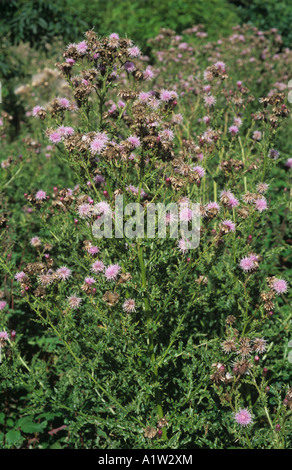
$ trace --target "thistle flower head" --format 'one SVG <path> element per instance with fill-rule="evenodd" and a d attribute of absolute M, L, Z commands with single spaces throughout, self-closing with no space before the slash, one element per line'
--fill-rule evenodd
<path fill-rule="evenodd" d="M 252 423 L 252 416 L 249 410 L 245 408 L 246 409 L 239 409 L 239 410 L 234 416 L 235 421 L 240 425 L 244 427 Z"/>
<path fill-rule="evenodd" d="M 136 311 L 135 304 L 135 300 L 131 299 L 127 299 L 124 303 L 122 307 L 125 312 L 130 313 L 134 312 Z"/>
<path fill-rule="evenodd" d="M 276 278 L 273 282 L 272 287 L 275 292 L 279 295 L 282 293 L 283 293 L 287 292 L 288 288 L 288 284 L 284 279 L 280 279 Z"/>
<path fill-rule="evenodd" d="M 67 298 L 69 304 L 72 309 L 76 309 L 80 306 L 82 302 L 82 298 L 75 296 L 77 295 L 72 295 Z"/>
<path fill-rule="evenodd" d="M 121 269 L 121 267 L 117 264 L 112 264 L 114 265 L 109 265 L 105 270 L 105 276 L 107 280 L 116 280 L 117 277 Z"/>
<path fill-rule="evenodd" d="M 68 267 L 64 266 L 62 266 L 56 270 L 56 274 L 57 278 L 61 280 L 65 280 L 69 279 L 72 273 L 72 272 Z"/>

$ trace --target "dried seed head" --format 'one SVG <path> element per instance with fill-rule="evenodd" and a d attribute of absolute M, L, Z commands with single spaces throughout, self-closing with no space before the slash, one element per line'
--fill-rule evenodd
<path fill-rule="evenodd" d="M 222 346 L 222 350 L 226 353 L 228 353 L 236 351 L 236 345 L 234 340 L 226 340 L 220 345 Z"/>

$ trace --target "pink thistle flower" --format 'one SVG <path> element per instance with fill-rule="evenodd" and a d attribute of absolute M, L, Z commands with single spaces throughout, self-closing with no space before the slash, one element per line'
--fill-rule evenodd
<path fill-rule="evenodd" d="M 260 193 L 265 193 L 268 189 L 269 185 L 270 184 L 266 183 L 261 182 L 263 183 L 258 183 L 256 189 L 257 187 L 257 191 Z"/>
<path fill-rule="evenodd" d="M 89 285 L 95 284 L 96 282 L 94 278 L 90 277 L 86 277 L 85 279 L 85 283 Z"/>
<path fill-rule="evenodd" d="M 130 57 L 132 58 L 136 58 L 140 56 L 141 54 L 141 52 L 139 48 L 140 47 L 134 46 L 130 48 L 129 47 L 127 51 Z"/>
<path fill-rule="evenodd" d="M 109 35 L 109 39 L 119 40 L 119 35 L 116 33 L 112 33 Z"/>
<path fill-rule="evenodd" d="M 181 124 L 183 121 L 183 117 L 181 113 L 179 113 L 174 115 L 173 114 L 172 121 L 173 123 L 177 124 Z"/>
<path fill-rule="evenodd" d="M 46 192 L 42 190 L 40 190 L 36 193 L 35 198 L 38 200 L 42 200 L 46 199 Z"/>
<path fill-rule="evenodd" d="M 205 174 L 205 169 L 203 167 L 199 166 L 195 166 L 194 168 L 193 166 L 193 171 L 197 173 L 200 178 L 203 178 Z"/>
<path fill-rule="evenodd" d="M 253 139 L 257 141 L 260 141 L 262 136 L 262 135 L 261 131 L 254 131 L 253 135 Z"/>
<path fill-rule="evenodd" d="M 136 148 L 140 146 L 141 145 L 140 138 L 136 136 L 131 136 L 129 137 L 128 137 L 127 141 L 134 147 L 132 148 Z"/>
<path fill-rule="evenodd" d="M 151 96 L 150 92 L 140 92 L 138 96 L 139 101 L 142 103 L 146 103 L 149 99 Z"/>
<path fill-rule="evenodd" d="M 228 231 L 230 231 L 234 232 L 235 230 L 236 224 L 232 222 L 233 221 L 227 219 L 222 222 L 222 225 L 228 229 Z"/>
<path fill-rule="evenodd" d="M 91 255 L 95 255 L 99 252 L 99 248 L 96 246 L 90 246 L 87 250 L 87 252 Z"/>
<path fill-rule="evenodd" d="M 283 293 L 287 292 L 288 288 L 288 286 L 287 282 L 283 279 L 275 279 L 273 282 L 273 288 L 275 292 L 279 295 L 282 293 Z"/>
<path fill-rule="evenodd" d="M 4 309 L 6 307 L 7 303 L 6 301 L 0 301 L 0 311 Z"/>
<path fill-rule="evenodd" d="M 94 262 L 91 266 L 91 271 L 97 274 L 98 273 L 104 271 L 105 267 L 104 263 L 101 261 L 98 260 Z"/>
<path fill-rule="evenodd" d="M 134 312 L 136 311 L 135 304 L 135 300 L 131 299 L 127 299 L 123 304 L 123 306 L 122 307 L 125 312 L 130 313 Z"/>
<path fill-rule="evenodd" d="M 105 182 L 105 178 L 101 175 L 96 175 L 93 179 L 95 183 L 100 184 Z"/>
<path fill-rule="evenodd" d="M 239 202 L 237 198 L 233 196 L 230 196 L 229 201 L 229 207 L 232 208 L 238 206 Z"/>
<path fill-rule="evenodd" d="M 60 126 L 58 129 L 58 130 L 60 133 L 62 135 L 66 137 L 73 135 L 75 131 L 74 130 L 72 127 L 66 126 Z"/>
<path fill-rule="evenodd" d="M 53 143 L 58 143 L 60 142 L 62 137 L 59 131 L 52 131 L 49 135 L 49 140 Z"/>
<path fill-rule="evenodd" d="M 81 218 L 87 218 L 92 216 L 92 206 L 86 202 L 78 207 L 78 213 Z"/>
<path fill-rule="evenodd" d="M 203 76 L 204 80 L 208 82 L 208 81 L 212 81 L 214 77 L 212 73 L 209 72 L 209 70 L 205 70 L 203 73 Z"/>
<path fill-rule="evenodd" d="M 68 301 L 71 308 L 73 309 L 77 309 L 80 305 L 82 302 L 82 298 L 75 296 L 77 295 L 73 295 L 69 297 L 68 296 Z"/>
<path fill-rule="evenodd" d="M 94 211 L 99 214 L 104 214 L 106 215 L 111 213 L 112 212 L 110 204 L 109 205 L 106 201 L 102 201 L 94 205 Z"/>
<path fill-rule="evenodd" d="M 117 277 L 121 269 L 121 267 L 117 264 L 113 264 L 115 265 L 110 265 L 106 268 L 105 272 L 105 276 L 107 280 L 115 280 Z"/>
<path fill-rule="evenodd" d="M 56 270 L 56 274 L 59 279 L 61 280 L 65 280 L 69 279 L 72 273 L 72 272 L 68 267 L 64 266 L 62 266 Z"/>
<path fill-rule="evenodd" d="M 1 361 L 1 347 L 5 345 L 5 343 L 8 339 L 9 337 L 7 332 L 5 331 L 1 331 L 0 334 L 0 363 Z"/>
<path fill-rule="evenodd" d="M 238 117 L 234 118 L 234 122 L 233 120 L 235 126 L 240 127 L 242 124 L 242 119 Z"/>
<path fill-rule="evenodd" d="M 38 281 L 43 287 L 47 287 L 49 285 L 53 282 L 53 276 L 49 272 L 46 274 L 40 274 L 38 277 Z"/>
<path fill-rule="evenodd" d="M 189 240 L 186 239 L 186 240 L 182 238 L 182 239 L 179 240 L 178 245 L 179 250 L 183 253 L 186 253 L 190 247 L 190 243 Z"/>
<path fill-rule="evenodd" d="M 255 267 L 254 259 L 250 256 L 249 257 L 245 257 L 240 261 L 239 265 L 243 271 L 248 272 L 254 269 Z"/>
<path fill-rule="evenodd" d="M 290 158 L 286 161 L 285 165 L 286 167 L 291 168 L 292 168 L 292 158 Z"/>
<path fill-rule="evenodd" d="M 111 106 L 110 110 L 109 108 L 109 113 L 111 113 L 111 114 L 115 112 L 117 108 L 116 104 L 114 102 Z"/>
<path fill-rule="evenodd" d="M 189 46 L 188 43 L 184 42 L 183 42 L 179 44 L 178 49 L 183 50 L 187 50 Z"/>
<path fill-rule="evenodd" d="M 129 73 L 130 73 L 134 72 L 136 68 L 134 63 L 132 62 L 126 62 L 124 65 L 125 70 Z"/>
<path fill-rule="evenodd" d="M 22 271 L 17 273 L 16 272 L 14 279 L 18 282 L 19 282 L 26 277 L 26 274 Z"/>
<path fill-rule="evenodd" d="M 132 194 L 137 195 L 138 195 L 139 191 L 139 188 L 132 185 L 128 185 L 130 186 L 126 187 L 126 190 L 131 192 Z M 143 189 L 142 187 L 141 189 L 141 193 L 140 191 L 141 198 L 145 198 L 143 197 L 147 196 L 147 194 Z"/>
<path fill-rule="evenodd" d="M 75 60 L 71 58 L 67 58 L 66 60 L 66 64 L 67 63 L 72 66 L 73 65 L 77 62 Z"/>
<path fill-rule="evenodd" d="M 35 236 L 37 237 L 32 237 L 30 241 L 30 244 L 35 247 L 39 247 L 41 245 L 41 241 L 39 237 Z"/>
<path fill-rule="evenodd" d="M 144 80 L 151 80 L 153 78 L 154 74 L 150 67 L 147 67 L 145 71 L 143 72 L 143 76 Z"/>
<path fill-rule="evenodd" d="M 247 409 L 240 409 L 234 416 L 235 421 L 242 426 L 246 426 L 252 423 L 252 416 L 249 410 Z"/>
<path fill-rule="evenodd" d="M 235 125 L 233 125 L 229 127 L 229 132 L 233 135 L 231 136 L 235 136 L 239 131 L 239 128 Z"/>
<path fill-rule="evenodd" d="M 67 109 L 70 107 L 70 101 L 66 98 L 59 98 L 58 101 L 58 103 L 62 108 Z"/>
<path fill-rule="evenodd" d="M 156 98 L 155 97 L 151 95 L 150 99 L 149 97 L 148 106 L 152 109 L 158 109 L 161 104 L 161 101 Z"/>
<path fill-rule="evenodd" d="M 39 111 L 44 110 L 44 108 L 40 106 L 39 107 L 38 105 L 34 107 L 32 111 L 32 115 L 35 117 L 37 117 L 39 112 Z"/>
<path fill-rule="evenodd" d="M 255 206 L 256 210 L 259 210 L 257 211 L 261 212 L 267 209 L 268 205 L 267 204 L 267 200 L 263 197 L 261 198 L 256 200 L 255 202 Z"/>
<path fill-rule="evenodd" d="M 86 53 L 88 47 L 86 41 L 82 41 L 76 45 L 76 47 L 79 53 L 84 54 Z"/>
<path fill-rule="evenodd" d="M 175 91 L 165 90 L 167 89 L 162 89 L 160 92 L 160 99 L 164 102 L 168 102 L 178 97 L 177 93 Z"/>
<path fill-rule="evenodd" d="M 236 207 L 239 203 L 238 199 L 236 198 L 235 197 L 232 192 L 228 190 L 228 191 L 225 190 L 221 192 L 220 199 L 222 202 L 230 207 L 231 208 Z M 229 201 L 227 202 L 223 202 L 227 199 Z"/>
<path fill-rule="evenodd" d="M 180 215 L 179 216 L 181 221 L 187 222 L 191 220 L 192 220 L 192 218 L 193 214 L 191 209 L 187 207 L 183 207 L 180 211 Z"/>
<path fill-rule="evenodd" d="M 62 136 L 66 135 L 65 134 L 65 126 L 60 126 L 57 130 L 60 134 Z"/>
<path fill-rule="evenodd" d="M 94 139 L 91 143 L 90 146 L 90 150 L 92 154 L 100 154 L 101 152 L 105 147 L 108 140 L 109 140 L 107 135 L 104 133 L 98 132 L 100 133 L 97 133 Z"/>
<path fill-rule="evenodd" d="M 207 107 L 214 106 L 216 103 L 216 98 L 211 95 L 206 95 L 204 98 L 204 102 Z"/>
<path fill-rule="evenodd" d="M 220 201 L 224 203 L 223 201 L 226 199 L 228 199 L 228 203 L 229 203 L 229 199 L 232 195 L 232 192 L 228 190 L 225 190 L 221 191 L 220 197 Z"/>
<path fill-rule="evenodd" d="M 221 71 L 225 71 L 226 66 L 224 62 L 220 61 L 219 61 L 215 63 L 215 66 Z"/>
<path fill-rule="evenodd" d="M 170 129 L 165 129 L 159 133 L 159 136 L 162 142 L 168 142 L 173 140 L 174 138 L 174 134 L 172 130 Z"/>
<path fill-rule="evenodd" d="M 172 223 L 177 221 L 177 215 L 175 213 L 169 212 L 166 215 L 165 213 L 164 220 L 166 225 L 170 225 Z"/>
<path fill-rule="evenodd" d="M 220 211 L 220 207 L 218 203 L 216 202 L 209 202 L 206 207 L 207 210 L 212 210 L 214 209 L 218 211 L 218 212 Z"/>

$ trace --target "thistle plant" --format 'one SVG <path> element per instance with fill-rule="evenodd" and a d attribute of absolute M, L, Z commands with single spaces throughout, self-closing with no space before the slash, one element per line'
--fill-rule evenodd
<path fill-rule="evenodd" d="M 167 49 L 157 52 L 158 62 L 151 65 L 133 42 L 114 33 L 101 39 L 94 31 L 87 31 L 84 41 L 68 45 L 56 65 L 72 93 L 33 107 L 32 118 L 53 157 L 55 167 L 71 175 L 72 187 L 30 185 L 24 196 L 26 207 L 35 218 L 34 229 L 20 262 L 2 262 L 3 272 L 16 283 L 15 293 L 31 321 L 37 324 L 47 345 L 41 357 L 23 358 L 22 340 L 16 341 L 3 329 L 18 378 L 28 383 L 28 395 L 32 397 L 31 414 L 41 420 L 51 411 L 57 431 L 65 433 L 60 442 L 65 446 L 125 448 L 179 448 L 212 447 L 214 435 L 220 440 L 220 447 L 229 446 L 236 440 L 241 447 L 288 447 L 289 409 L 288 388 L 280 391 L 270 385 L 269 353 L 273 351 L 277 329 L 271 327 L 272 315 L 287 303 L 288 281 L 273 263 L 283 248 L 270 248 L 261 240 L 269 234 L 269 214 L 277 208 L 271 189 L 278 159 L 276 138 L 290 117 L 284 91 L 275 90 L 257 99 L 244 82 L 234 81 L 232 69 L 211 50 L 208 65 L 201 57 L 211 46 L 200 50 L 167 29 L 154 42 Z M 271 49 L 274 43 L 261 35 L 247 35 L 251 49 L 265 40 Z M 172 78 L 168 76 L 167 61 L 172 57 L 182 66 L 178 81 L 174 66 Z M 203 28 L 199 26 L 186 32 L 187 36 L 195 33 L 200 41 L 204 39 Z M 235 33 L 232 42 L 234 48 L 243 42 L 243 35 Z M 36 144 L 27 139 L 26 161 Z M 284 317 L 283 328 L 287 334 L 290 317 Z M 4 237 L 10 232 L 3 221 Z M 246 70 L 238 63 L 243 77 Z"/>

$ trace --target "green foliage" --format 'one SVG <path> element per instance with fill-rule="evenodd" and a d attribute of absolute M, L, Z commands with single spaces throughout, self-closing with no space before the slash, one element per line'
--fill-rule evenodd
<path fill-rule="evenodd" d="M 136 41 L 141 47 L 145 47 L 147 39 L 158 33 L 161 27 L 175 29 L 178 33 L 196 23 L 204 23 L 211 36 L 229 32 L 232 26 L 237 20 L 235 9 L 230 7 L 226 1 L 219 0 L 197 1 L 185 0 L 171 1 L 163 0 L 159 2 L 151 0 L 134 1 L 124 0 L 120 2 L 101 0 L 82 2 L 74 0 L 58 0 L 50 3 L 44 0 L 12 0 L 1 5 L 1 23 L 0 32 L 3 37 L 9 32 L 13 43 L 18 43 L 22 41 L 35 45 L 43 45 L 57 36 L 61 36 L 66 41 L 73 41 L 87 29 L 94 28 L 98 34 L 105 35 L 115 32 L 126 35 Z M 213 28 L 214 14 L 216 18 L 217 31 Z"/>
<path fill-rule="evenodd" d="M 280 1 L 268 0 L 264 1 L 258 0 L 248 1 L 250 0 L 232 1 L 229 2 L 237 6 L 236 11 L 241 21 L 242 22 L 249 23 L 257 27 L 262 30 L 266 30 L 272 28 L 276 28 L 283 39 L 283 45 L 286 47 L 291 47 L 292 43 L 292 34 L 291 30 L 292 14 L 292 4 L 291 0 L 284 0 Z"/>
<path fill-rule="evenodd" d="M 1 7 L 1 13 L 0 32 L 1 36 L 6 36 L 8 33 L 13 44 L 17 44 L 21 42 L 28 42 L 32 45 L 45 46 L 46 42 L 52 41 L 57 35 L 66 38 L 76 36 L 86 25 L 79 17 L 78 12 L 68 9 L 68 2 L 65 0 L 59 0 L 55 2 L 48 2 L 44 0 L 12 0 L 2 2 Z"/>
<path fill-rule="evenodd" d="M 206 1 L 202 0 L 194 2 L 190 0 L 183 0 L 173 1 L 163 0 L 159 2 L 152 0 L 133 1 L 125 0 L 118 2 L 112 0 L 103 2 L 94 0 L 96 1 L 83 3 L 73 1 L 69 3 L 80 11 L 80 17 L 85 20 L 90 28 L 93 27 L 96 32 L 101 35 L 107 35 L 113 32 L 128 36 L 132 39 L 141 47 L 145 48 L 147 39 L 155 36 L 161 28 L 169 28 L 174 30 L 179 34 L 185 29 L 197 24 L 204 24 L 208 33 L 212 38 L 230 32 L 232 24 L 236 23 L 237 19 L 235 12 L 235 8 L 231 8 L 226 1 L 210 0 Z M 214 27 L 214 16 L 216 19 L 216 30 Z"/>

